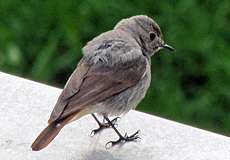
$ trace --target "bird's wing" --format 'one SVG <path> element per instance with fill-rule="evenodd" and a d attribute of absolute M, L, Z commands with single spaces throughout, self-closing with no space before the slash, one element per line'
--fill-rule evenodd
<path fill-rule="evenodd" d="M 99 51 L 93 56 L 85 55 L 79 63 L 77 67 L 69 79 L 60 96 L 54 108 L 49 120 L 49 123 L 53 122 L 53 121 L 62 119 L 76 112 L 81 110 L 90 105 L 98 103 L 114 95 L 119 93 L 136 84 L 142 78 L 146 71 L 147 59 L 142 53 L 140 49 L 131 49 L 131 47 L 127 47 L 122 49 L 115 45 L 110 45 L 105 48 L 101 47 Z"/>

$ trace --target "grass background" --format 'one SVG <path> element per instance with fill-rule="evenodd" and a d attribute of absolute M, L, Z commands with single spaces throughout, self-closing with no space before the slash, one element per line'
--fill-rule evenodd
<path fill-rule="evenodd" d="M 163 32 L 165 41 L 176 48 L 177 52 L 172 54 L 162 51 L 152 58 L 152 81 L 151 86 L 146 97 L 137 108 L 139 110 L 171 119 L 198 127 L 222 133 L 226 135 L 230 135 L 230 29 L 230 0 L 166 0 L 162 1 L 150 0 L 121 0 L 111 1 L 105 0 L 67 0 L 63 1 L 57 0 L 48 0 L 44 1 L 34 0 L 5 0 L 0 2 L 0 70 L 6 72 L 18 75 L 54 86 L 63 87 L 66 81 L 82 56 L 81 49 L 92 38 L 105 31 L 112 29 L 115 24 L 123 18 L 140 14 L 145 14 L 155 19 L 161 27 Z"/>

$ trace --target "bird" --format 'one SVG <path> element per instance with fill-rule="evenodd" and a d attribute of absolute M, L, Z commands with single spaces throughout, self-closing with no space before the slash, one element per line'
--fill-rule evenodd
<path fill-rule="evenodd" d="M 112 30 L 103 33 L 94 38 L 85 45 L 82 49 L 83 56 L 72 73 L 64 87 L 56 103 L 48 121 L 48 126 L 43 130 L 32 144 L 31 147 L 33 151 L 38 151 L 46 147 L 57 135 L 64 126 L 86 115 L 91 114 L 98 124 L 99 128 L 92 131 L 93 135 L 106 128 L 113 128 L 116 133 L 119 137 L 119 139 L 115 141 L 110 141 L 105 145 L 113 146 L 120 143 L 134 141 L 140 138 L 139 135 L 139 130 L 130 136 L 121 134 L 116 128 L 116 124 L 120 116 L 137 107 L 138 103 L 143 99 L 150 85 L 151 77 L 151 57 L 161 49 L 167 49 L 171 51 L 175 51 L 173 47 L 165 43 L 162 37 L 162 33 L 160 27 L 153 19 L 146 15 L 139 15 L 125 18 L 118 22 Z M 97 116 L 102 116 L 106 122 L 100 122 Z M 108 119 L 114 116 L 117 117 L 112 120 Z"/>

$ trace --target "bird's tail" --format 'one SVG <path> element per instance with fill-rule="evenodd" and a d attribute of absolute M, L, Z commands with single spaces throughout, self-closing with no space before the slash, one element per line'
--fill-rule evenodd
<path fill-rule="evenodd" d="M 31 146 L 32 150 L 34 151 L 38 151 L 44 148 L 57 136 L 60 131 L 74 116 L 69 116 L 69 117 L 62 120 L 58 122 L 55 122 L 55 121 L 49 124 L 39 135 L 36 139 Z"/>

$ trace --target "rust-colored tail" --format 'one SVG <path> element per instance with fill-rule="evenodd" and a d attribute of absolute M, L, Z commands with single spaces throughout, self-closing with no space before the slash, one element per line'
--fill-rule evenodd
<path fill-rule="evenodd" d="M 39 135 L 36 139 L 31 146 L 32 150 L 34 151 L 38 151 L 44 148 L 57 136 L 60 131 L 74 116 L 75 115 L 72 115 L 60 121 L 56 122 L 55 121 L 49 124 Z"/>
<path fill-rule="evenodd" d="M 46 147 L 57 135 L 64 126 L 65 125 L 58 123 L 54 122 L 50 124 L 49 124 L 39 135 L 36 139 L 31 146 L 32 150 L 34 151 L 38 151 Z"/>

